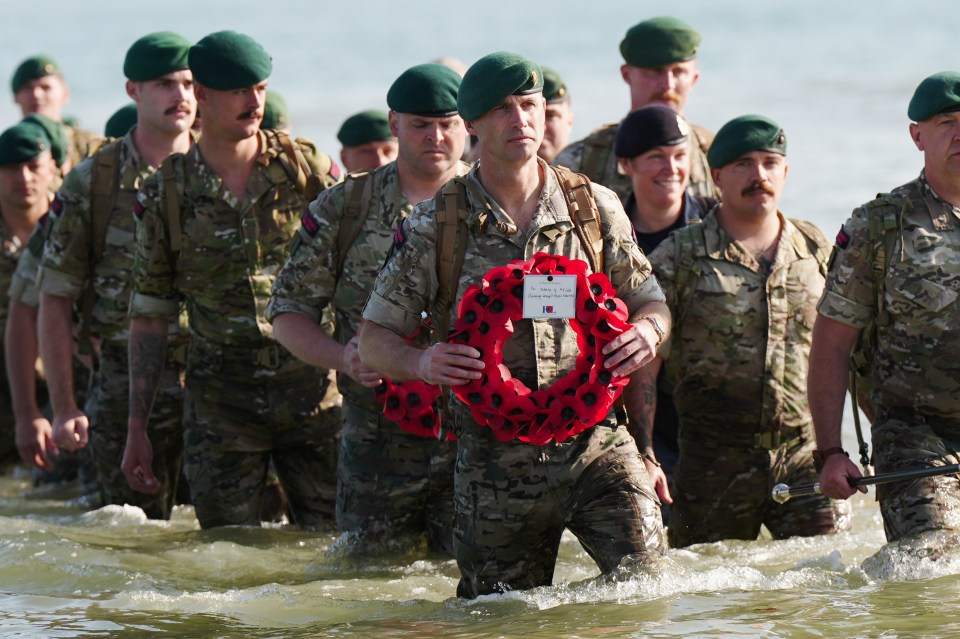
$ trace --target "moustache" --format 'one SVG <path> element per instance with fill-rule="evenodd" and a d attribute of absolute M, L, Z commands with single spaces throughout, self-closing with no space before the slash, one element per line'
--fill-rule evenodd
<path fill-rule="evenodd" d="M 244 120 L 254 118 L 262 119 L 263 116 L 263 112 L 255 109 L 240 114 L 237 118 L 239 120 Z"/>
<path fill-rule="evenodd" d="M 774 196 L 775 194 L 771 187 L 767 184 L 759 181 L 755 181 L 742 191 L 741 195 L 746 196 L 759 191 Z"/>
<path fill-rule="evenodd" d="M 679 94 L 672 90 L 665 90 L 667 91 L 658 92 L 652 96 L 652 100 L 668 101 L 679 104 L 681 99 Z"/>
<path fill-rule="evenodd" d="M 190 111 L 190 106 L 186 103 L 179 103 L 170 107 L 164 111 L 164 115 L 173 115 L 176 111 L 181 110 L 188 112 Z"/>

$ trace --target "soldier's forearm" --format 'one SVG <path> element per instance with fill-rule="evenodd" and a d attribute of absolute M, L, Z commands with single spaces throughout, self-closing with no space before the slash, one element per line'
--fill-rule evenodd
<path fill-rule="evenodd" d="M 669 336 L 672 326 L 671 315 L 668 307 L 665 303 L 657 301 L 651 301 L 640 306 L 631 316 L 629 321 L 632 323 L 637 323 L 644 317 L 655 317 L 659 322 L 665 333 L 664 340 Z"/>
<path fill-rule="evenodd" d="M 6 367 L 14 413 L 17 421 L 30 420 L 40 415 L 36 399 L 36 363 L 39 352 L 37 330 L 38 313 L 37 309 L 27 306 L 16 300 L 11 300 L 8 315 L 4 338 L 5 348 Z"/>
<path fill-rule="evenodd" d="M 370 321 L 364 321 L 360 329 L 359 351 L 360 357 L 364 364 L 374 370 L 379 371 L 388 377 L 398 380 L 420 379 L 419 362 L 424 350 L 411 345 L 402 337 L 386 327 Z"/>
<path fill-rule="evenodd" d="M 300 360 L 311 365 L 322 368 L 340 370 L 342 366 L 344 347 L 324 332 L 323 328 L 309 316 L 296 312 L 287 312 L 276 316 L 272 322 L 275 339 Z"/>
<path fill-rule="evenodd" d="M 823 449 L 841 446 L 841 431 L 843 409 L 848 383 L 850 353 L 860 330 L 818 315 L 813 332 L 813 340 L 810 354 L 807 385 L 808 399 L 816 433 L 818 448 Z"/>
<path fill-rule="evenodd" d="M 629 420 L 628 425 L 629 432 L 634 438 L 641 453 L 653 455 L 653 440 L 654 420 L 656 412 L 657 378 L 662 361 L 658 357 L 646 365 L 630 375 L 630 383 L 625 387 L 623 395 Z"/>
<path fill-rule="evenodd" d="M 130 424 L 145 426 L 155 397 L 166 359 L 168 321 L 163 318 L 134 318 L 131 322 L 129 344 L 129 371 L 130 379 L 129 410 Z"/>
<path fill-rule="evenodd" d="M 71 413 L 77 409 L 74 393 L 73 372 L 73 322 L 72 317 L 73 301 L 67 297 L 42 293 L 38 318 L 38 328 L 39 346 L 54 413 L 60 415 Z"/>

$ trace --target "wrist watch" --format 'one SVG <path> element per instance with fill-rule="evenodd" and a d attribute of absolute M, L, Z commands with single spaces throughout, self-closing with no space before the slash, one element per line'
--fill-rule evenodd
<path fill-rule="evenodd" d="M 657 341 L 654 347 L 659 347 L 662 342 L 664 338 L 666 333 L 659 321 L 656 317 L 652 316 L 644 316 L 640 318 L 641 321 L 645 320 L 649 322 L 653 327 L 657 335 Z"/>
<path fill-rule="evenodd" d="M 822 471 L 826 459 L 837 454 L 841 454 L 849 457 L 849 454 L 841 447 L 833 447 L 822 450 L 815 450 L 813 453 L 814 468 L 818 473 Z"/>

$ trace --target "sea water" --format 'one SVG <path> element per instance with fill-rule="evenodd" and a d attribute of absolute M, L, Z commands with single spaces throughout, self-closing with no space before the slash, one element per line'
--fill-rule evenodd
<path fill-rule="evenodd" d="M 34 489 L 23 473 L 0 477 L 0 637 L 680 637 L 955 637 L 960 609 L 956 595 L 960 565 L 953 538 L 932 540 L 944 552 L 918 559 L 912 549 L 886 548 L 873 495 L 853 497 L 853 530 L 832 537 L 726 542 L 670 551 L 658 569 L 597 580 L 595 566 L 572 536 L 564 536 L 554 586 L 465 601 L 453 597 L 458 575 L 453 561 L 419 552 L 348 561 L 332 551 L 333 531 L 306 533 L 285 526 L 200 531 L 191 507 L 178 508 L 170 522 L 149 521 L 135 508 L 112 506 L 90 512 L 76 505 L 71 492 Z M 903 3 L 892 0 L 859 1 L 757 2 L 745 0 L 673 2 L 494 0 L 478 3 L 383 0 L 334 3 L 321 0 L 228 1 L 51 0 L 42 4 L 0 0 L 0 79 L 8 79 L 22 58 L 43 51 L 60 62 L 73 93 L 67 111 L 95 131 L 125 102 L 122 56 L 133 40 L 153 30 L 174 30 L 194 40 L 212 31 L 231 28 L 255 36 L 274 57 L 272 85 L 291 105 L 293 129 L 335 155 L 337 128 L 347 115 L 369 108 L 384 108 L 388 84 L 408 66 L 451 55 L 468 63 L 495 49 L 519 52 L 558 70 L 569 84 L 576 116 L 575 138 L 624 115 L 629 107 L 627 88 L 620 79 L 618 45 L 627 27 L 646 17 L 668 14 L 684 18 L 704 35 L 698 62 L 701 77 L 685 112 L 691 121 L 715 130 L 741 113 L 761 113 L 783 124 L 788 140 L 789 176 L 781 207 L 786 215 L 813 220 L 831 237 L 854 206 L 917 176 L 923 161 L 907 134 L 906 107 L 915 85 L 927 74 L 960 67 L 956 41 L 960 18 L 955 2 Z M 11 101 L 1 101 L 0 125 L 6 127 L 19 117 Z M 845 445 L 857 449 L 847 416 Z"/>

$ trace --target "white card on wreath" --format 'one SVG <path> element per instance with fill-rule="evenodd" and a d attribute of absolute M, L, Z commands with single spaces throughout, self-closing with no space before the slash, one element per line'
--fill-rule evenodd
<path fill-rule="evenodd" d="M 540 275 L 528 274 L 524 276 L 523 291 L 523 318 L 530 319 L 548 318 L 553 319 L 569 319 L 576 316 L 576 293 L 577 277 L 573 275 Z"/>

